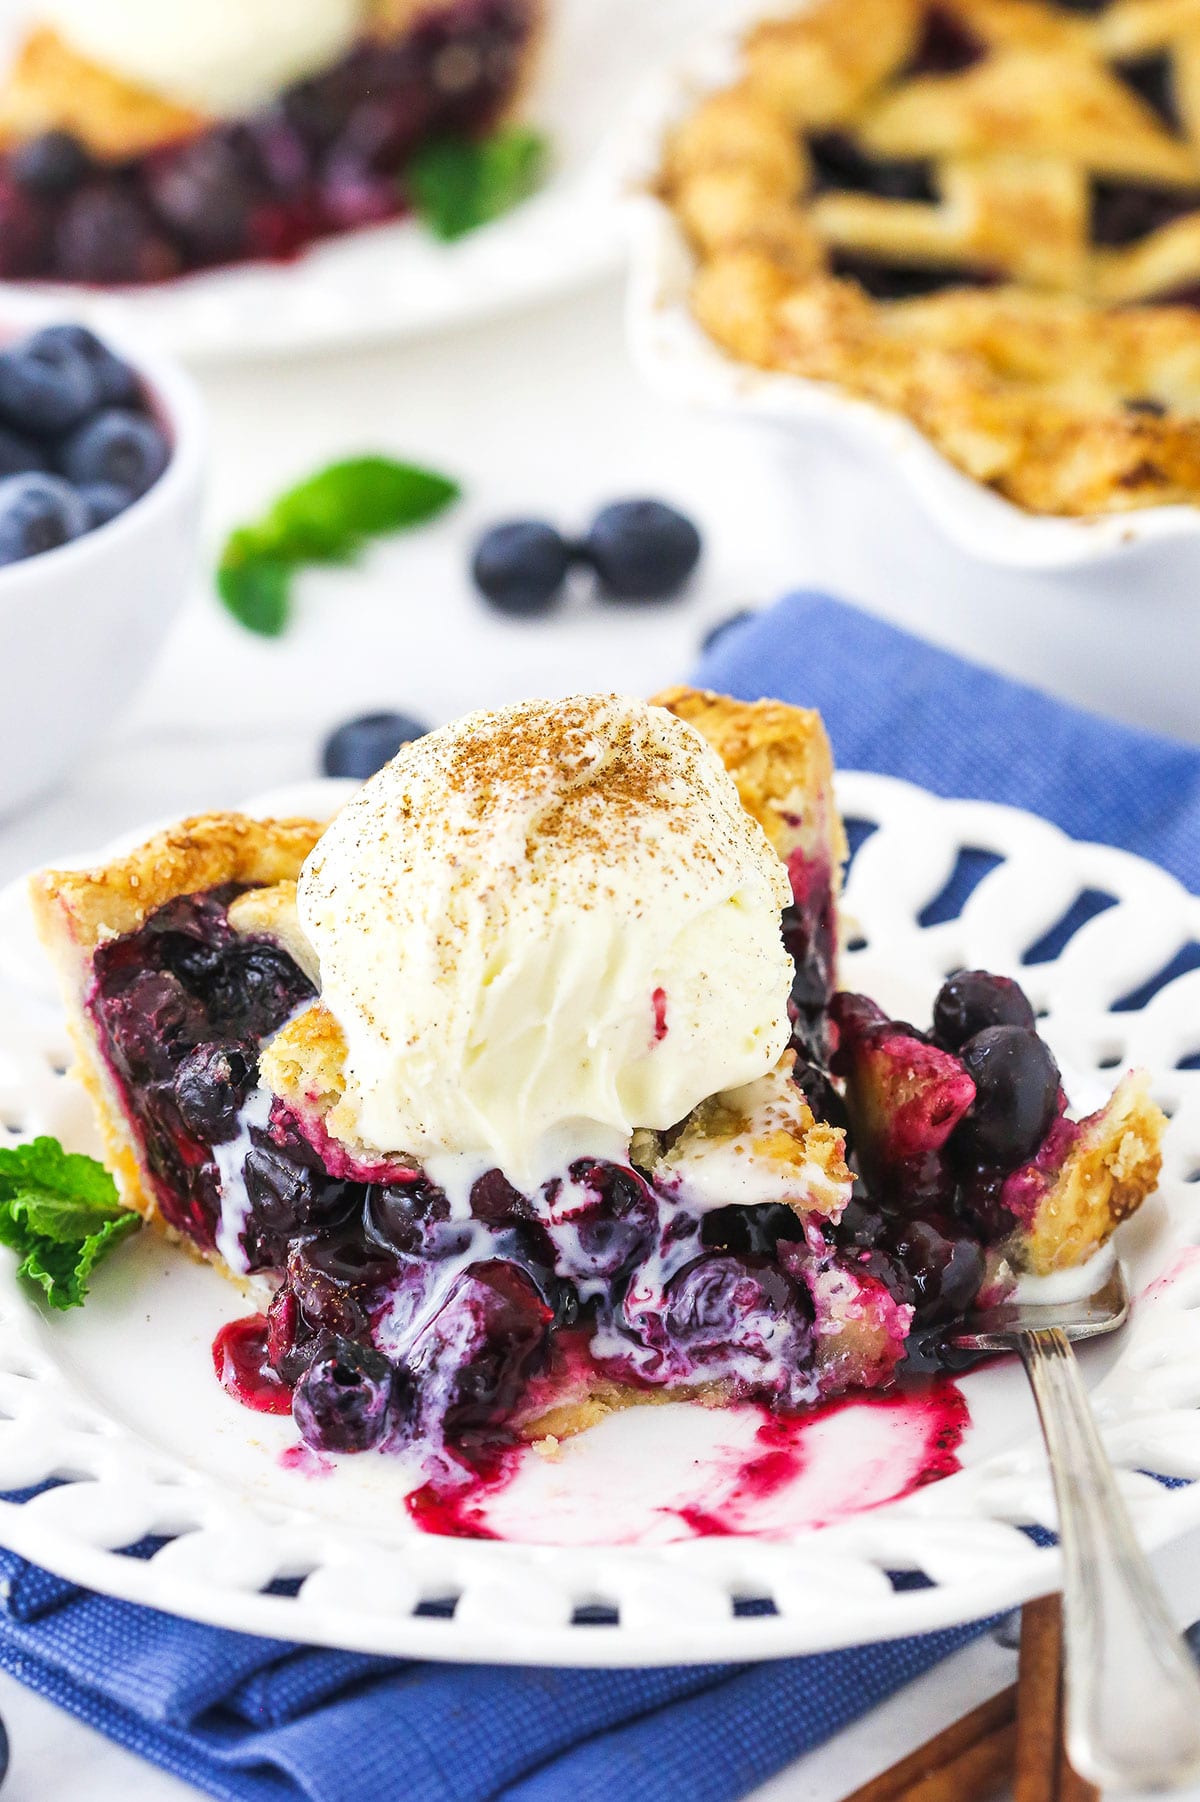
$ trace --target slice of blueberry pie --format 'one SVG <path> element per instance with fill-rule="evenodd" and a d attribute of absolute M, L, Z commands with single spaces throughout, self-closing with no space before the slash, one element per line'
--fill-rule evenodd
<path fill-rule="evenodd" d="M 327 826 L 217 815 L 191 821 L 99 871 L 46 873 L 33 883 L 35 910 L 67 993 L 79 1055 L 125 1199 L 256 1292 L 266 1311 L 232 1322 L 213 1348 L 225 1386 L 251 1405 L 291 1414 L 305 1442 L 321 1451 L 406 1450 L 442 1482 L 479 1470 L 516 1436 L 564 1435 L 632 1403 L 685 1398 L 795 1409 L 854 1388 L 877 1388 L 937 1351 L 938 1329 L 1024 1268 L 1047 1270 L 1084 1258 L 1155 1187 L 1161 1117 L 1134 1076 L 1091 1121 L 1069 1122 L 1055 1064 L 1015 983 L 967 971 L 945 985 L 929 1032 L 886 1018 L 865 998 L 835 992 L 835 905 L 845 847 L 820 719 L 802 710 L 675 689 L 651 703 L 592 695 L 473 714 L 404 748 Z"/>
<path fill-rule="evenodd" d="M 220 0 L 200 5 L 147 0 L 42 0 L 0 92 L 0 276 L 112 284 L 142 283 L 213 265 L 293 256 L 316 238 L 395 217 L 409 207 L 405 176 L 415 152 L 434 138 L 487 134 L 511 112 L 527 85 L 541 36 L 542 0 Z"/>
<path fill-rule="evenodd" d="M 834 385 L 907 416 L 958 466 L 1030 511 L 1074 516 L 1200 499 L 1200 117 L 1194 95 L 1200 13 L 1184 0 L 817 0 L 792 16 L 760 23 L 744 38 L 737 80 L 703 99 L 668 137 L 660 186 L 698 257 L 693 302 L 700 323 L 734 357 Z"/>

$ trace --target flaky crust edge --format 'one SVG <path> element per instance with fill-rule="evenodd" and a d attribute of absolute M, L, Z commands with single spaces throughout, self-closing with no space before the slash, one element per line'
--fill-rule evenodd
<path fill-rule="evenodd" d="M 264 885 L 295 878 L 308 852 L 325 829 L 325 823 L 305 819 L 257 820 L 233 812 L 198 815 L 159 833 L 140 846 L 100 867 L 80 870 L 42 870 L 29 879 L 28 892 L 33 920 L 58 980 L 76 1059 L 75 1072 L 92 1102 L 108 1163 L 124 1203 L 194 1255 L 202 1255 L 192 1241 L 175 1232 L 161 1215 L 152 1181 L 130 1129 L 120 1089 L 100 1050 L 86 1007 L 93 951 L 100 944 L 138 929 L 155 909 L 176 897 L 231 882 Z M 234 1275 L 215 1250 L 206 1256 L 223 1274 Z"/>

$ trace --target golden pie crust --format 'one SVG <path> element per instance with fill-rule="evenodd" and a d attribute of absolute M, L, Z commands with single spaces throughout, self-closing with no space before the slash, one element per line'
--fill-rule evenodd
<path fill-rule="evenodd" d="M 755 26 L 743 40 L 738 80 L 706 98 L 667 136 L 658 186 L 696 253 L 693 307 L 702 326 L 735 359 L 823 382 L 908 417 L 957 467 L 1033 513 L 1092 516 L 1200 498 L 1200 311 L 1169 296 L 1200 289 L 1200 7 L 1195 0 L 1117 0 L 1094 15 L 1027 0 L 815 0 L 794 15 Z M 871 159 L 927 166 L 934 199 L 898 199 L 815 182 L 807 140 L 833 130 Z M 1179 214 L 1128 243 L 1094 243 L 1090 232 L 1093 184 L 1116 181 L 1165 194 Z M 897 270 L 937 268 L 951 285 L 911 299 L 875 299 L 841 267 L 856 256 Z M 983 53 L 967 67 L 938 74 L 905 73 L 935 15 L 968 35 Z M 1155 58 L 1165 59 L 1180 123 L 1175 132 L 1119 71 Z M 962 285 L 981 270 L 992 285 Z"/>

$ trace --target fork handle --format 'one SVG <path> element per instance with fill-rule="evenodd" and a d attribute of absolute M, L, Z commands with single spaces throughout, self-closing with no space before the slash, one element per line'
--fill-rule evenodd
<path fill-rule="evenodd" d="M 1200 1778 L 1200 1674 L 1171 1618 L 1147 1560 L 1139 1548 L 1096 1427 L 1072 1347 L 1061 1329 L 1022 1333 L 1017 1344 L 1034 1393 L 1049 1456 L 1057 1503 L 1063 1568 L 1067 1748 L 1071 1762 L 1080 1775 L 1103 1788 L 1148 1792 L 1174 1790 Z"/>

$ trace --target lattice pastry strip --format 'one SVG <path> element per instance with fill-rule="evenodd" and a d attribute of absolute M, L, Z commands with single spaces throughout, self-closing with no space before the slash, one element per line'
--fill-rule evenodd
<path fill-rule="evenodd" d="M 1200 498 L 1200 366 L 1200 33 L 1200 0 L 1118 0 L 1101 12 L 1025 0 L 819 0 L 795 16 L 758 25 L 746 37 L 739 81 L 702 101 L 666 143 L 662 189 L 701 259 L 693 301 L 700 321 L 735 356 L 841 385 L 908 415 L 968 472 L 1039 512 L 1085 513 Z"/>

